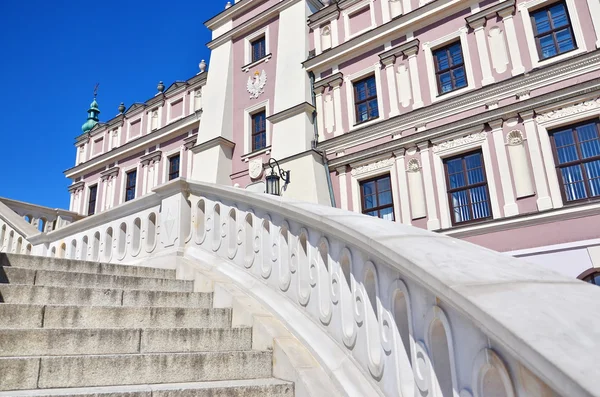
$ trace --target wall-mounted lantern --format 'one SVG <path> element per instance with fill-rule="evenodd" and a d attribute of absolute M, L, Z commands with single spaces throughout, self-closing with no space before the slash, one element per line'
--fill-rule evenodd
<path fill-rule="evenodd" d="M 290 171 L 285 171 L 281 169 L 277 161 L 273 158 L 271 158 L 268 163 L 268 164 L 271 169 L 271 173 L 265 177 L 266 181 L 266 193 L 274 195 L 281 195 L 280 179 L 283 179 L 284 183 L 284 187 L 290 183 Z M 275 167 L 278 171 L 276 173 Z"/>

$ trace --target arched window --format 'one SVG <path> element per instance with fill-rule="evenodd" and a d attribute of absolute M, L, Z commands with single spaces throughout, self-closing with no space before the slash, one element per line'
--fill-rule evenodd
<path fill-rule="evenodd" d="M 595 285 L 600 286 L 600 268 L 592 268 L 587 270 L 577 277 L 581 280 Z"/>

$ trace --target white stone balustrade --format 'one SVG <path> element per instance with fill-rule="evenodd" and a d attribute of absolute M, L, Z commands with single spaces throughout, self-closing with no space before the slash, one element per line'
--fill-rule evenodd
<path fill-rule="evenodd" d="M 597 384 L 600 368 L 595 364 L 600 353 L 600 322 L 594 314 L 600 312 L 600 288 L 550 272 L 520 260 L 424 230 L 319 205 L 283 199 L 222 186 L 188 182 L 180 179 L 154 189 L 150 194 L 47 234 L 31 237 L 37 255 L 58 255 L 59 248 L 68 257 L 137 264 L 155 256 L 182 255 L 192 260 L 202 257 L 207 264 L 220 268 L 283 321 L 312 352 L 337 385 L 349 395 L 364 395 L 415 396 L 483 397 L 488 396 L 600 396 Z M 94 235 L 101 236 L 97 252 Z M 76 248 L 70 252 L 73 240 Z"/>

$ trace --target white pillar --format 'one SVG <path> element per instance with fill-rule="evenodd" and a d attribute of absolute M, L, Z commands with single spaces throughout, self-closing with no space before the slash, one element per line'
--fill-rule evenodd
<path fill-rule="evenodd" d="M 313 35 L 314 41 L 315 55 L 317 55 L 321 54 L 322 50 L 321 45 L 321 30 L 319 26 L 318 26 L 313 29 L 314 34 Z"/>
<path fill-rule="evenodd" d="M 512 12 L 513 12 L 513 8 L 509 8 L 503 10 L 498 13 L 503 19 L 506 35 L 508 48 L 511 60 L 512 66 L 512 72 L 511 72 L 513 76 L 518 75 L 524 73 L 525 69 L 522 62 L 519 46 L 519 41 L 516 34 Z"/>
<path fill-rule="evenodd" d="M 437 216 L 436 204 L 435 199 L 433 185 L 433 179 L 429 151 L 428 142 L 427 142 L 418 145 L 421 156 L 421 160 L 425 190 L 425 195 L 428 217 L 427 226 L 428 230 L 436 230 L 440 228 L 440 222 Z"/>
<path fill-rule="evenodd" d="M 405 55 L 408 57 L 410 73 L 411 85 L 413 92 L 413 110 L 421 107 L 424 105 L 422 99 L 420 82 L 419 80 L 418 67 L 416 55 L 417 55 L 418 48 L 415 47 L 405 51 Z"/>
<path fill-rule="evenodd" d="M 332 43 L 332 48 L 337 46 L 339 43 L 338 21 L 339 20 L 335 19 L 330 22 L 331 35 Z"/>
<path fill-rule="evenodd" d="M 545 167 L 553 208 L 563 208 L 563 203 L 560 186 L 555 166 L 554 156 L 547 129 L 543 125 L 538 125 L 538 131 L 541 149 Z"/>
<path fill-rule="evenodd" d="M 398 97 L 394 66 L 394 57 L 393 57 L 385 61 L 388 63 L 385 66 L 387 78 L 388 90 L 389 96 L 390 110 L 389 117 L 393 117 L 399 114 Z"/>
<path fill-rule="evenodd" d="M 539 211 L 547 210 L 552 208 L 552 200 L 549 195 L 548 188 L 546 184 L 546 177 L 544 169 L 544 165 L 541 154 L 535 122 L 533 119 L 533 112 L 531 111 L 520 115 L 524 124 L 529 153 L 531 160 L 537 196 L 537 206 Z"/>
<path fill-rule="evenodd" d="M 507 217 L 516 215 L 519 213 L 518 206 L 515 201 L 514 191 L 510 172 L 504 139 L 503 128 L 502 130 L 503 120 L 499 119 L 488 123 L 492 129 L 492 133 L 500 177 L 502 190 L 504 201 L 504 216 Z"/>
<path fill-rule="evenodd" d="M 489 54 L 487 46 L 487 42 L 484 28 L 486 19 L 482 18 L 476 21 L 475 21 L 470 24 L 474 31 L 478 49 L 479 57 L 482 73 L 482 85 L 486 85 L 496 82 L 492 74 Z"/>
<path fill-rule="evenodd" d="M 147 162 L 146 164 L 142 163 L 143 172 L 142 170 L 143 176 L 143 188 L 142 193 L 144 194 L 149 191 L 148 184 L 148 177 L 149 169 L 149 165 Z"/>
<path fill-rule="evenodd" d="M 596 36 L 596 48 L 600 48 L 600 0 L 587 0 L 588 5 L 594 28 Z"/>
<path fill-rule="evenodd" d="M 410 202 L 408 194 L 408 188 L 406 172 L 405 161 L 405 149 L 401 149 L 393 153 L 397 159 L 395 165 L 398 178 L 398 182 L 400 201 L 400 207 L 402 222 L 407 225 L 411 225 L 410 206 Z"/>
<path fill-rule="evenodd" d="M 452 225 L 450 205 L 448 201 L 447 194 L 446 177 L 442 158 L 437 154 L 433 152 L 433 166 L 435 177 L 435 181 L 437 189 L 438 206 L 439 210 L 440 228 L 445 229 L 450 228 Z M 425 185 L 427 189 L 427 180 L 425 177 Z M 429 195 L 429 191 L 425 194 Z"/>
<path fill-rule="evenodd" d="M 74 211 L 74 196 L 75 196 L 74 192 L 70 192 L 70 200 L 69 211 L 75 212 Z"/>
<path fill-rule="evenodd" d="M 381 3 L 382 15 L 382 22 L 385 23 L 389 22 L 391 20 L 389 0 L 381 0 L 380 5 Z"/>
<path fill-rule="evenodd" d="M 394 218 L 396 222 L 400 223 L 401 219 L 400 206 L 397 204 L 401 201 L 399 197 L 398 172 L 396 168 L 392 166 L 390 170 L 390 174 L 392 194 L 393 206 Z"/>
<path fill-rule="evenodd" d="M 340 80 L 333 87 L 334 107 L 335 127 L 334 132 L 334 136 L 338 136 L 343 134 L 344 130 L 343 131 L 342 110 L 341 89 L 342 79 L 338 79 Z"/>
<path fill-rule="evenodd" d="M 101 177 L 101 182 L 99 183 L 99 187 L 101 184 L 102 188 L 102 192 L 101 196 L 102 204 L 100 207 L 98 212 L 104 211 L 107 207 L 107 200 L 108 182 L 107 177 L 103 177 L 102 179 Z"/>
<path fill-rule="evenodd" d="M 321 134 L 323 137 L 326 130 L 324 123 L 324 112 L 323 99 L 322 95 L 324 91 L 324 87 L 319 87 L 314 89 L 316 106 L 317 116 L 317 123 L 318 129 Z"/>
<path fill-rule="evenodd" d="M 348 200 L 347 187 L 347 183 L 346 166 L 337 169 L 338 174 L 338 178 L 340 189 L 340 208 L 344 210 L 348 210 Z"/>

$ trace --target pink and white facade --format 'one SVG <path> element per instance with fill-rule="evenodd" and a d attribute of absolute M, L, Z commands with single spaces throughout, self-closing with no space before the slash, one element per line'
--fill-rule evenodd
<path fill-rule="evenodd" d="M 179 156 L 177 176 L 263 192 L 267 160 L 275 157 L 283 169 L 291 171 L 291 182 L 283 192 L 284 196 L 377 215 L 402 223 L 436 231 L 535 262 L 574 277 L 600 265 L 600 199 L 597 183 L 600 151 L 600 0 L 435 0 L 347 0 L 335 2 L 310 0 L 240 0 L 205 23 L 213 35 L 208 71 L 175 84 L 143 104 L 137 104 L 78 138 L 76 166 L 65 173 L 72 181 L 70 211 L 88 215 L 92 187 L 97 187 L 93 213 L 98 213 L 137 197 L 170 180 L 173 156 Z M 136 170 L 133 194 L 126 177 Z"/>

